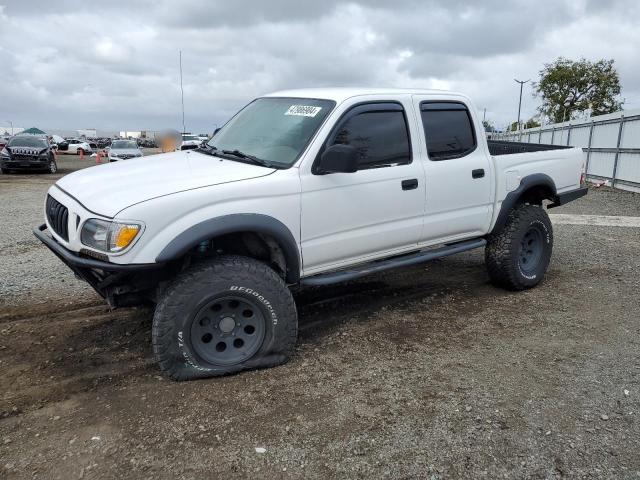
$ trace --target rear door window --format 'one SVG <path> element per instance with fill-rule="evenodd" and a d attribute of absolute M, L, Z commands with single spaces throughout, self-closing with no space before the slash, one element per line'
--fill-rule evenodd
<path fill-rule="evenodd" d="M 463 157 L 474 151 L 477 145 L 473 124 L 470 113 L 464 104 L 457 102 L 423 102 L 420 107 L 428 154 L 430 160 L 448 160 Z"/>

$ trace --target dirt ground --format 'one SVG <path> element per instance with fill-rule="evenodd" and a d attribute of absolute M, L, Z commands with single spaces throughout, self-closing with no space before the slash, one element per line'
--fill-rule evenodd
<path fill-rule="evenodd" d="M 480 250 L 419 266 L 370 277 L 344 285 L 302 291 L 296 296 L 300 317 L 300 338 L 295 356 L 285 366 L 216 379 L 176 384 L 160 376 L 151 353 L 151 310 L 142 309 L 109 310 L 89 288 L 69 277 L 60 261 L 44 264 L 51 255 L 23 230 L 41 217 L 42 196 L 55 177 L 14 175 L 0 177 L 0 199 L 5 207 L 11 198 L 20 199 L 15 230 L 0 246 L 6 286 L 0 306 L 0 478 L 343 478 L 640 478 L 640 228 L 555 225 L 555 251 L 547 278 L 538 288 L 520 293 L 506 292 L 489 285 Z M 595 188 L 586 198 L 551 212 L 640 216 L 640 195 Z M 35 290 L 20 278 L 41 278 L 47 283 Z M 75 167 L 61 165 L 63 174 Z"/>

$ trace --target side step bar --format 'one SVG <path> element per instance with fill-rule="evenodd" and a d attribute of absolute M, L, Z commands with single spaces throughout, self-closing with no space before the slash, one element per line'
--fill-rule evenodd
<path fill-rule="evenodd" d="M 317 286 L 334 284 L 351 280 L 374 273 L 399 267 L 417 264 L 474 249 L 482 247 L 487 243 L 485 239 L 481 238 L 451 244 L 435 249 L 394 257 L 386 260 L 382 260 L 368 263 L 346 270 L 337 271 L 315 275 L 301 280 L 301 284 L 307 286 Z"/>

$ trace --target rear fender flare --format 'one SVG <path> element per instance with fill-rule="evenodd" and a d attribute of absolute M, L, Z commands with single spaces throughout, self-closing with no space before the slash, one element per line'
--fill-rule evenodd
<path fill-rule="evenodd" d="M 552 193 L 550 200 L 554 200 L 557 195 L 557 191 L 555 183 L 552 178 L 545 174 L 539 173 L 526 176 L 522 178 L 519 187 L 507 194 L 501 205 L 500 211 L 493 227 L 490 233 L 498 231 L 504 227 L 509 213 L 518 203 L 527 190 L 536 187 L 544 187 L 549 189 Z"/>

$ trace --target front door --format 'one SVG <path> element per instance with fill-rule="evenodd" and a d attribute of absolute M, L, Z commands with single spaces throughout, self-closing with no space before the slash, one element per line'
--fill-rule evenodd
<path fill-rule="evenodd" d="M 418 135 L 410 129 L 409 116 L 401 102 L 384 102 L 360 103 L 346 111 L 333 128 L 319 153 L 332 144 L 346 144 L 354 146 L 358 150 L 359 166 L 357 172 L 322 174 L 311 172 L 301 173 L 302 192 L 301 211 L 301 243 L 304 274 L 310 274 L 372 259 L 392 251 L 399 251 L 417 245 L 422 231 L 425 197 L 424 171 L 416 151 L 420 146 L 412 138 Z M 412 108 L 408 97 L 407 108 Z"/>

